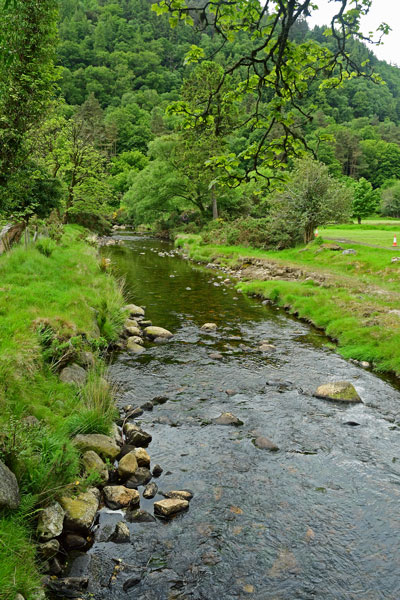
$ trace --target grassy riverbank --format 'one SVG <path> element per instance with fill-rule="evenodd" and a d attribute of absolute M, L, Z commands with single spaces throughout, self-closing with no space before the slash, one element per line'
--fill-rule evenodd
<path fill-rule="evenodd" d="M 273 302 L 322 329 L 337 342 L 337 350 L 345 357 L 371 362 L 377 371 L 400 373 L 400 295 L 399 291 L 400 275 L 400 262 L 391 262 L 392 257 L 399 255 L 394 251 L 357 245 L 340 244 L 343 249 L 354 248 L 357 254 L 343 255 L 341 250 L 337 251 L 331 250 L 328 243 L 325 248 L 321 239 L 304 248 L 298 248 L 281 251 L 264 251 L 250 248 L 233 246 L 203 245 L 200 235 L 177 236 L 176 244 L 184 249 L 191 259 L 207 263 L 211 262 L 237 270 L 241 270 L 243 279 L 237 286 L 245 293 L 258 295 Z M 272 265 L 281 268 L 290 267 L 297 272 L 296 278 L 288 280 L 285 275 L 269 280 L 259 280 L 264 266 Z M 258 277 L 252 277 L 252 265 L 255 273 Z"/>
<path fill-rule="evenodd" d="M 0 457 L 17 476 L 21 494 L 20 509 L 4 511 L 0 516 L 0 597 L 12 600 L 19 591 L 27 600 L 34 598 L 40 576 L 33 542 L 35 518 L 38 510 L 68 487 L 87 485 L 81 478 L 79 455 L 70 440 L 78 432 L 108 433 L 114 416 L 114 407 L 112 394 L 102 376 L 104 365 L 101 355 L 111 341 L 117 339 L 123 320 L 121 291 L 115 279 L 101 270 L 96 250 L 84 242 L 85 231 L 75 227 L 67 227 L 61 242 L 48 257 L 35 248 L 18 247 L 0 259 Z M 85 352 L 91 352 L 95 360 L 89 372 L 87 384 L 82 388 L 59 381 L 58 372 L 63 363 L 81 361 Z"/>

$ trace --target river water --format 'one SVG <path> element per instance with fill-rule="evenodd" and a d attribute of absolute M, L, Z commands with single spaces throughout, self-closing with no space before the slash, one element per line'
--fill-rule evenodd
<path fill-rule="evenodd" d="M 132 523 L 130 544 L 105 543 L 100 531 L 121 519 L 121 514 L 100 513 L 100 524 L 93 549 L 76 561 L 71 575 L 90 574 L 89 590 L 95 599 L 171 600 L 176 599 L 207 600 L 255 599 L 260 600 L 400 600 L 400 526 L 399 419 L 400 393 L 391 384 L 337 356 L 328 346 L 326 338 L 308 326 L 288 317 L 284 312 L 238 294 L 232 284 L 223 284 L 217 274 L 170 255 L 171 245 L 126 233 L 123 246 L 106 248 L 119 274 L 125 278 L 127 299 L 146 307 L 146 319 L 175 333 L 167 344 L 148 343 L 142 356 L 120 353 L 111 368 L 111 376 L 119 388 L 118 404 L 141 404 L 159 395 L 170 399 L 139 418 L 143 428 L 154 436 L 149 448 L 152 464 L 159 463 L 165 471 L 156 481 L 161 490 L 189 489 L 195 494 L 188 511 L 168 522 Z M 334 380 L 348 380 L 354 384 L 364 403 L 352 406 L 315 399 L 311 395 L 318 385 Z M 216 425 L 212 420 L 227 410 L 244 421 L 241 427 Z M 266 436 L 279 446 L 278 453 L 256 448 L 252 442 L 257 435 Z M 274 354 L 263 354 L 256 348 L 263 339 L 276 346 Z M 140 582 L 125 591 L 122 586 L 139 568 Z M 212 321 L 219 325 L 215 334 L 200 331 L 201 324 Z M 141 507 L 152 513 L 152 501 L 142 499 Z"/>

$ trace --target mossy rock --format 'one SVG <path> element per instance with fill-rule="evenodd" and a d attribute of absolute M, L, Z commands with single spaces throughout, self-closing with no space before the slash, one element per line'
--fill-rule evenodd
<path fill-rule="evenodd" d="M 118 455 L 121 449 L 111 437 L 101 434 L 79 434 L 74 439 L 74 444 L 81 450 L 85 452 L 91 450 L 104 458 L 108 458 L 114 460 Z"/>
<path fill-rule="evenodd" d="M 342 381 L 338 382 L 332 382 L 319 386 L 314 394 L 315 397 L 333 401 L 352 403 L 358 403 L 363 402 L 354 387 L 350 382 Z"/>

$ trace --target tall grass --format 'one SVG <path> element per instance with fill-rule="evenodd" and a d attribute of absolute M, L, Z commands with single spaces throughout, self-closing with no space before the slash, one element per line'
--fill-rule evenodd
<path fill-rule="evenodd" d="M 102 351 L 117 338 L 124 316 L 121 310 L 123 303 L 121 288 L 112 276 L 101 271 L 96 250 L 83 242 L 85 232 L 75 227 L 67 227 L 61 244 L 45 255 L 35 247 L 17 248 L 0 258 L 0 457 L 17 476 L 22 498 L 21 508 L 16 511 L 3 512 L 0 517 L 0 597 L 9 600 L 13 600 L 18 591 L 28 600 L 39 583 L 33 541 L 34 511 L 62 494 L 81 473 L 79 455 L 70 438 L 78 432 L 109 433 L 115 412 L 112 390 L 104 378 L 105 367 L 100 357 Z M 58 372 L 67 360 L 77 360 L 82 350 L 96 352 L 96 365 L 89 373 L 87 384 L 81 389 L 60 381 Z M 39 421 L 33 425 L 24 420 L 29 415 Z"/>

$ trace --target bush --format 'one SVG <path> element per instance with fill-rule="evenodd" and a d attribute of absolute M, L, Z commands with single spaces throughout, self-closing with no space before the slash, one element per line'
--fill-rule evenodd
<path fill-rule="evenodd" d="M 47 257 L 50 257 L 55 249 L 56 249 L 56 243 L 52 240 L 49 238 L 40 238 L 36 243 L 36 247 L 38 251 L 42 254 Z"/>
<path fill-rule="evenodd" d="M 253 218 L 255 217 L 243 217 L 233 221 L 225 222 L 219 219 L 211 222 L 205 229 L 202 234 L 205 243 L 214 243 L 226 245 L 240 245 L 256 247 L 264 249 L 273 248 L 281 249 L 293 246 L 301 241 L 301 235 L 297 227 L 293 227 L 282 219 L 275 217 Z"/>
<path fill-rule="evenodd" d="M 80 211 L 73 209 L 71 209 L 68 214 L 68 223 L 71 223 L 83 226 L 84 227 L 101 235 L 109 235 L 111 232 L 111 223 L 105 216 L 101 214 L 96 212 L 86 211 Z"/>

